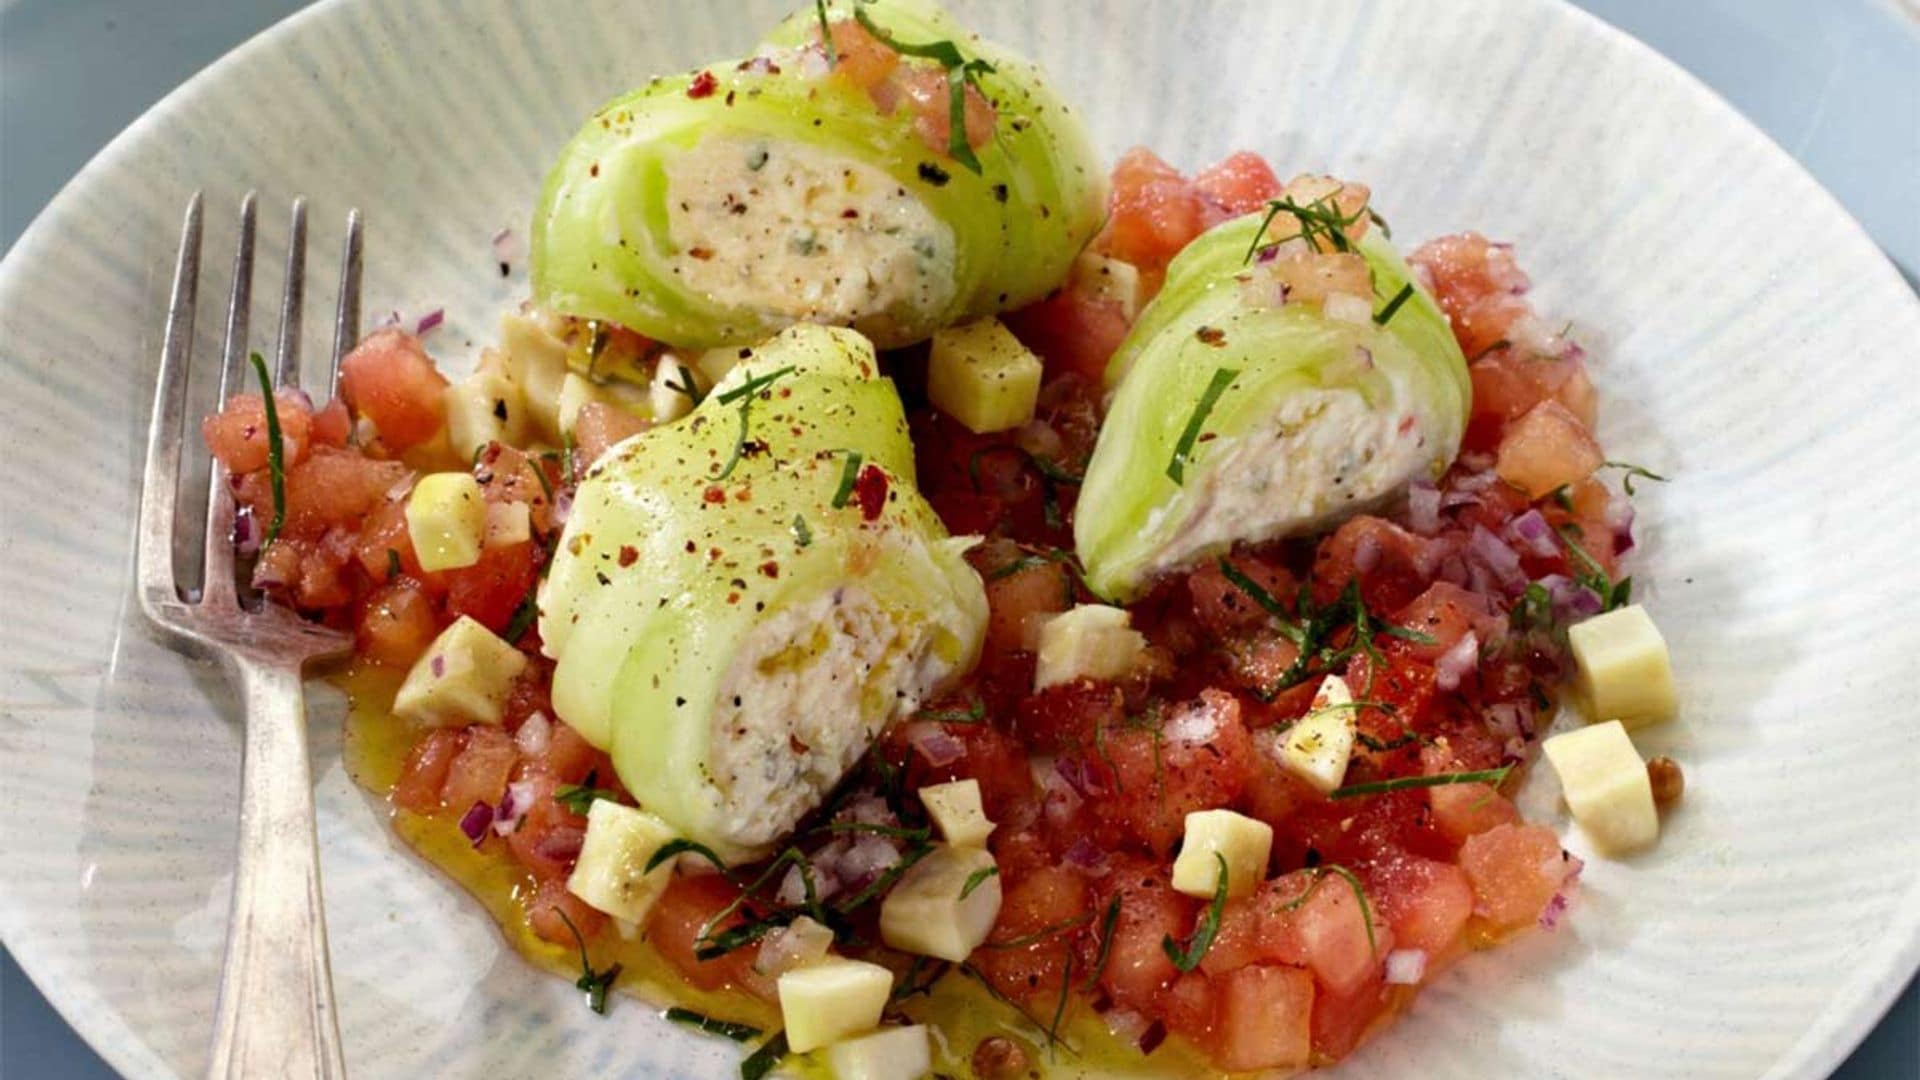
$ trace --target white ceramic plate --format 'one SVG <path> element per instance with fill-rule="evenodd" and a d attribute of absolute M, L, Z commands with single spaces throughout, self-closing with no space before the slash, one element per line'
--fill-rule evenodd
<path fill-rule="evenodd" d="M 1920 484 L 1920 306 L 1858 228 L 1787 156 L 1705 89 L 1646 49 L 1570 8 L 1521 0 L 1244 3 L 960 4 L 963 17 L 1043 61 L 1086 115 L 1106 153 L 1143 142 L 1189 168 L 1247 146 L 1289 171 L 1316 169 L 1367 180 L 1404 241 L 1471 227 L 1517 243 L 1546 313 L 1573 320 L 1595 358 L 1608 448 L 1674 477 L 1644 491 L 1636 586 L 1669 635 L 1685 695 L 1685 718 L 1650 737 L 1686 763 L 1689 795 L 1658 850 L 1624 865 L 1593 861 L 1571 929 L 1468 960 L 1425 994 L 1401 1025 L 1353 1058 L 1344 1076 L 1819 1076 L 1843 1058 L 1920 961 L 1920 687 L 1915 487 Z M 90 1043 L 129 1076 L 191 1076 L 203 1069 L 229 884 L 239 763 L 233 704 L 217 679 L 153 646 L 131 605 L 127 577 L 141 442 L 180 211 L 192 189 L 206 188 L 212 213 L 200 348 L 213 349 L 232 204 L 250 186 L 273 208 L 305 192 L 319 224 L 312 274 L 330 280 L 340 218 L 357 205 L 370 219 L 367 309 L 448 307 L 433 347 L 457 367 L 525 281 L 500 279 L 487 243 L 497 227 L 522 224 L 547 161 L 594 105 L 652 74 L 743 50 L 786 5 L 778 0 L 726 6 L 654 0 L 332 0 L 253 40 L 167 98 L 91 163 L 0 264 L 0 427 L 5 460 L 0 706 L 0 932 L 23 966 Z M 732 1076 L 732 1052 L 628 1007 L 594 1018 L 567 983 L 535 972 L 507 950 L 480 908 L 406 851 L 340 768 L 337 695 L 312 695 L 325 885 L 348 1058 L 358 1076 Z M 277 266 L 285 226 L 268 214 L 263 267 Z M 274 329 L 261 303 L 256 341 Z M 308 355 L 326 347 L 314 318 Z M 255 294 L 278 294 L 270 269 Z"/>

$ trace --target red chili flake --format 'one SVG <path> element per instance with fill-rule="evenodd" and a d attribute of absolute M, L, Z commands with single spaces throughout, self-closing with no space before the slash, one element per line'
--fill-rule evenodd
<path fill-rule="evenodd" d="M 779 575 L 779 565 L 777 561 L 768 561 L 759 566 L 759 572 L 768 578 L 777 579 Z"/>
<path fill-rule="evenodd" d="M 726 499 L 725 490 L 720 486 L 716 484 L 707 487 L 703 494 L 703 499 L 706 503 L 713 504 L 724 503 Z"/>
<path fill-rule="evenodd" d="M 885 472 L 876 465 L 866 464 L 855 481 L 854 494 L 860 506 L 863 521 L 876 521 L 884 509 L 888 494 L 889 482 Z"/>
<path fill-rule="evenodd" d="M 687 91 L 687 97 L 695 99 L 705 98 L 713 94 L 717 86 L 717 80 L 711 71 L 703 70 L 695 76 Z"/>
<path fill-rule="evenodd" d="M 618 551 L 618 565 L 623 568 L 631 566 L 638 559 L 639 553 L 633 545 L 623 545 Z"/>

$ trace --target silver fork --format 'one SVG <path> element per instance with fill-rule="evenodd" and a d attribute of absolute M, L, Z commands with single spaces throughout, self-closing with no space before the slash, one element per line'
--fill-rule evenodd
<path fill-rule="evenodd" d="M 216 1078 L 345 1077 L 330 975 L 321 893 L 302 686 L 306 665 L 346 653 L 348 639 L 274 604 L 247 606 L 235 584 L 234 497 L 223 467 L 213 463 L 201 547 L 202 587 L 196 596 L 177 577 L 172 542 L 177 522 L 192 529 L 199 521 L 180 518 L 182 440 L 186 437 L 187 388 L 202 231 L 202 196 L 196 192 L 187 208 L 173 286 L 148 441 L 137 540 L 137 589 L 142 610 L 172 649 L 217 663 L 241 691 L 246 713 L 238 858 L 209 1075 Z M 257 198 L 245 196 L 220 368 L 220 401 L 248 386 L 248 333 Z M 305 204 L 293 202 L 286 283 L 275 360 L 277 387 L 297 387 L 305 246 Z M 357 336 L 360 228 L 357 211 L 349 215 L 329 388 L 336 379 L 341 356 Z"/>

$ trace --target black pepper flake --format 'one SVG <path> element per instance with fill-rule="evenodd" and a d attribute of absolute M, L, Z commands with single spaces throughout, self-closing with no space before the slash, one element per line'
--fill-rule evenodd
<path fill-rule="evenodd" d="M 997 201 L 1004 204 L 1009 200 L 1009 190 L 1008 185 L 1002 183 L 993 185 L 992 190 L 994 196 Z"/>
<path fill-rule="evenodd" d="M 611 583 L 609 578 L 602 572 L 596 571 L 595 576 L 599 584 L 603 586 L 609 586 Z"/>
<path fill-rule="evenodd" d="M 508 419 L 508 409 L 507 404 L 504 399 L 495 399 L 493 405 L 492 412 L 495 418 L 503 422 Z"/>
<path fill-rule="evenodd" d="M 1215 327 L 1202 325 L 1195 333 L 1196 338 L 1204 343 L 1217 348 L 1224 346 L 1226 339 L 1225 331 Z"/>
<path fill-rule="evenodd" d="M 918 176 L 925 182 L 935 187 L 941 187 L 948 183 L 951 175 L 935 163 L 922 161 L 918 166 Z"/>
<path fill-rule="evenodd" d="M 506 277 L 510 276 L 511 270 L 510 264 L 505 261 L 501 261 L 498 265 L 501 276 Z"/>

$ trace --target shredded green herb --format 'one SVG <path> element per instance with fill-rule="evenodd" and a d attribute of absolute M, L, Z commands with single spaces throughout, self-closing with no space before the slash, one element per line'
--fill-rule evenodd
<path fill-rule="evenodd" d="M 265 543 L 270 544 L 276 540 L 285 523 L 286 509 L 284 443 L 272 383 L 262 356 L 257 351 L 250 354 L 250 361 L 261 388 L 267 430 L 269 478 L 274 510 L 265 538 Z"/>
<path fill-rule="evenodd" d="M 978 982 L 992 999 L 1017 1014 L 1045 1038 L 1050 1048 L 1056 1045 L 1066 1049 L 1071 1053 L 1077 1053 L 1073 1047 L 1063 1039 L 1059 1038 L 1057 1029 L 1051 1029 L 1040 1021 L 1018 1003 L 1001 993 L 978 968 L 969 963 L 963 963 L 958 967 L 962 973 Z"/>
<path fill-rule="evenodd" d="M 1485 347 L 1469 359 L 1469 363 L 1476 362 L 1494 352 L 1511 348 L 1511 342 L 1505 339 L 1500 339 Z"/>
<path fill-rule="evenodd" d="M 839 59 L 836 46 L 832 37 L 825 0 L 815 0 L 814 6 L 822 42 L 830 69 L 837 66 Z"/>
<path fill-rule="evenodd" d="M 601 799 L 618 802 L 618 794 L 610 790 L 594 787 L 597 776 L 597 770 L 590 770 L 582 785 L 561 786 L 552 797 L 554 801 L 564 806 L 571 812 L 583 816 L 587 814 L 592 802 Z"/>
<path fill-rule="evenodd" d="M 1328 797 L 1335 800 L 1379 794 L 1402 790 L 1437 787 L 1468 783 L 1487 783 L 1496 787 L 1504 781 L 1514 766 L 1510 764 L 1495 769 L 1419 776 L 1412 776 L 1340 787 L 1331 792 Z"/>
<path fill-rule="evenodd" d="M 1082 989 L 1091 990 L 1102 976 L 1110 955 L 1115 930 L 1121 907 L 1121 896 L 1117 894 L 1112 897 L 1102 919 L 1100 932 L 1100 943 L 1093 968 Z"/>
<path fill-rule="evenodd" d="M 667 1020 L 693 1027 L 706 1032 L 741 1042 L 749 1041 L 760 1036 L 763 1031 L 750 1025 L 713 1018 L 686 1008 L 676 1006 L 668 1009 L 664 1015 Z"/>
<path fill-rule="evenodd" d="M 386 580 L 390 583 L 396 580 L 403 572 L 402 560 L 397 550 L 388 547 L 387 552 L 387 565 Z"/>
<path fill-rule="evenodd" d="M 586 993 L 588 1006 L 597 1014 L 605 1015 L 607 1011 L 607 992 L 623 968 L 617 962 L 603 971 L 597 971 L 592 967 L 583 936 L 565 912 L 556 906 L 551 911 L 558 915 L 574 939 L 578 948 L 582 970 L 582 974 L 575 982 L 576 987 Z"/>
<path fill-rule="evenodd" d="M 843 466 L 838 485 L 831 501 L 831 506 L 836 509 L 844 508 L 852 496 L 864 459 L 859 451 L 846 451 L 843 460 Z"/>
<path fill-rule="evenodd" d="M 1382 236 L 1386 239 L 1392 240 L 1392 230 L 1387 220 L 1369 205 L 1366 211 L 1368 219 L 1381 230 Z"/>
<path fill-rule="evenodd" d="M 1373 318 L 1375 323 L 1382 326 L 1387 325 L 1401 307 L 1413 295 L 1414 289 L 1413 285 L 1409 282 L 1400 289 Z"/>
<path fill-rule="evenodd" d="M 988 879 L 997 876 L 999 872 L 997 865 L 989 865 L 973 872 L 966 880 L 959 894 L 959 900 L 964 901 L 979 887 Z"/>
<path fill-rule="evenodd" d="M 1332 199 L 1343 189 L 1337 189 L 1302 206 L 1290 196 L 1267 202 L 1267 210 L 1243 259 L 1243 264 L 1250 263 L 1261 250 L 1294 239 L 1303 239 L 1315 253 L 1324 253 L 1321 243 L 1323 237 L 1335 252 L 1352 252 L 1356 246 L 1345 231 L 1364 218 L 1369 210 L 1364 207 L 1350 216 L 1343 216 Z M 1275 218 L 1283 212 L 1291 214 L 1299 224 L 1300 231 L 1293 235 L 1270 243 L 1262 243 Z"/>
<path fill-rule="evenodd" d="M 791 524 L 791 529 L 798 547 L 805 548 L 811 545 L 813 539 L 811 530 L 803 515 L 796 514 Z"/>
<path fill-rule="evenodd" d="M 716 401 L 722 405 L 739 404 L 738 414 L 739 430 L 727 459 L 711 479 L 724 480 L 730 476 L 744 456 L 749 442 L 750 413 L 752 404 L 759 394 L 769 388 L 773 383 L 795 370 L 792 364 L 774 371 L 754 377 L 717 396 Z"/>
<path fill-rule="evenodd" d="M 1177 484 L 1184 484 L 1184 470 L 1206 420 L 1226 390 L 1238 376 L 1238 369 L 1219 368 L 1215 371 L 1208 386 L 1197 403 L 1176 445 L 1165 474 Z"/>
<path fill-rule="evenodd" d="M 676 368 L 681 381 L 677 385 L 670 377 L 664 381 L 667 388 L 686 397 L 696 406 L 701 402 L 702 396 L 698 388 L 698 384 L 691 370 L 685 364 L 677 364 Z"/>
<path fill-rule="evenodd" d="M 1223 556 L 1218 561 L 1218 566 L 1225 578 L 1238 589 L 1249 597 L 1266 612 L 1277 617 L 1290 620 L 1293 615 L 1282 604 L 1257 582 L 1240 570 L 1227 557 Z"/>
<path fill-rule="evenodd" d="M 1621 485 L 1628 496 L 1636 494 L 1633 483 L 1636 478 L 1651 480 L 1657 482 L 1668 482 L 1667 477 L 1654 473 L 1643 467 L 1632 463 L 1608 460 L 1602 463 L 1602 468 L 1615 468 L 1625 470 Z"/>
<path fill-rule="evenodd" d="M 1560 532 L 1566 547 L 1580 565 L 1573 577 L 1576 582 L 1593 593 L 1600 599 L 1603 611 L 1610 611 L 1630 603 L 1632 581 L 1630 577 L 1615 581 L 1598 562 L 1578 541 L 1578 528 L 1569 524 L 1561 527 Z"/>
<path fill-rule="evenodd" d="M 1278 911 L 1293 911 L 1302 906 L 1325 879 L 1329 873 L 1342 877 L 1352 890 L 1359 904 L 1371 952 L 1377 953 L 1378 949 L 1372 912 L 1363 885 L 1353 871 L 1344 866 L 1335 864 L 1311 868 L 1313 878 L 1300 895 L 1280 906 Z"/>
<path fill-rule="evenodd" d="M 1000 941 L 990 941 L 981 947 L 994 950 L 1010 950 L 1024 948 L 1072 931 L 1086 925 L 1092 921 L 1093 915 L 1090 911 L 1059 921 L 1023 935 Z"/>
<path fill-rule="evenodd" d="M 967 709 L 922 710 L 917 714 L 919 719 L 948 723 L 970 724 L 982 721 L 986 715 L 986 709 L 983 701 L 975 699 Z"/>
<path fill-rule="evenodd" d="M 789 1053 L 788 1041 L 784 1032 L 777 1032 L 741 1063 L 740 1073 L 742 1080 L 763 1080 Z"/>
<path fill-rule="evenodd" d="M 1186 944 L 1181 946 L 1171 935 L 1163 936 L 1162 949 L 1180 972 L 1191 972 L 1197 967 L 1217 936 L 1228 893 L 1229 871 L 1223 855 L 1216 851 L 1214 856 L 1219 868 L 1212 902 Z"/>
<path fill-rule="evenodd" d="M 970 84 L 984 96 L 986 91 L 979 84 L 979 75 L 996 73 L 993 65 L 981 59 L 967 60 L 952 40 L 942 40 L 918 44 L 901 42 L 871 20 L 860 3 L 856 1 L 853 11 L 856 21 L 879 41 L 903 55 L 932 60 L 945 69 L 948 87 L 949 125 L 948 156 L 977 175 L 983 173 L 983 168 L 972 148 L 966 132 L 966 88 Z"/>

